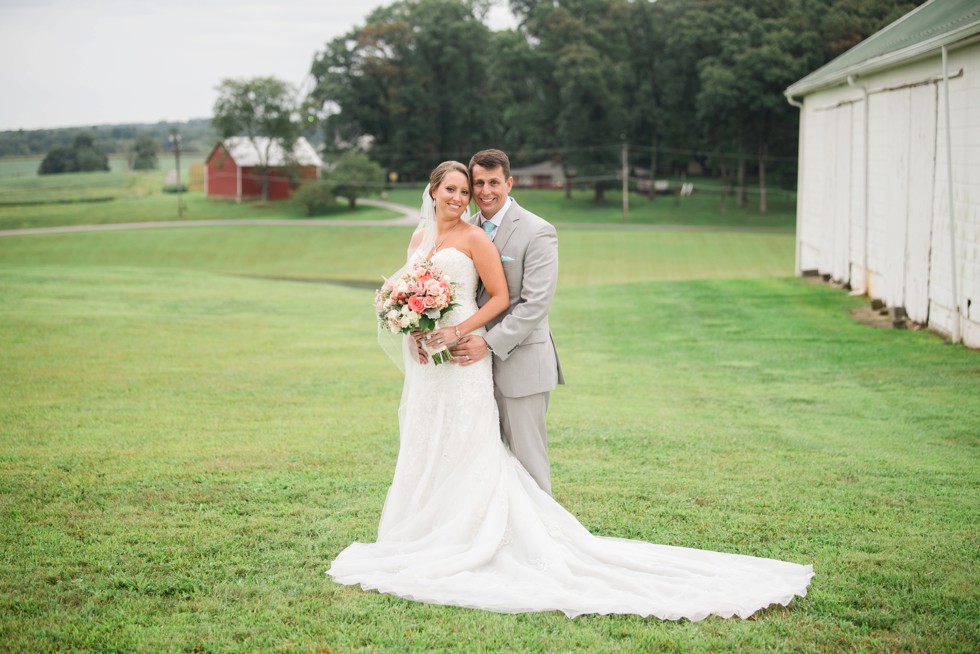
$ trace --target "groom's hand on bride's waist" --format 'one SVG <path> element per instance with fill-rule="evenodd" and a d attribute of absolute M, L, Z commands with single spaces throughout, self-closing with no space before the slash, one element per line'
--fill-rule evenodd
<path fill-rule="evenodd" d="M 419 346 L 418 340 L 424 332 L 418 331 L 420 332 L 414 332 L 409 339 L 409 346 L 412 357 L 424 365 L 428 362 L 428 356 L 424 349 Z M 416 338 L 416 333 L 420 335 Z"/>
<path fill-rule="evenodd" d="M 453 356 L 452 363 L 464 366 L 478 362 L 488 355 L 489 349 L 485 340 L 479 335 L 470 335 L 464 337 L 455 345 L 450 348 L 450 351 Z"/>

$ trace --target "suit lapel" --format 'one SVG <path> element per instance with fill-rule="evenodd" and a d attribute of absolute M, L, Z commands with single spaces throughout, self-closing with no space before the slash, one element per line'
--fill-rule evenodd
<path fill-rule="evenodd" d="M 517 205 L 516 200 L 512 200 L 511 207 L 504 216 L 502 221 L 495 234 L 493 242 L 498 251 L 502 253 L 504 248 L 509 240 L 516 230 L 523 210 Z M 478 283 L 478 305 L 482 306 L 489 298 L 481 279 Z M 478 225 L 480 221 L 474 216 L 473 224 Z"/>
<path fill-rule="evenodd" d="M 503 219 L 496 233 L 493 241 L 499 252 L 503 252 L 507 243 L 516 230 L 521 217 L 522 210 L 516 202 L 516 200 L 512 200 L 512 205 Z"/>

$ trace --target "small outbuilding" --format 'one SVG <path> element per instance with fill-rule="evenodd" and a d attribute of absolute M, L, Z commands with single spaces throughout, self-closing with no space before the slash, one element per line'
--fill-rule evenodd
<path fill-rule="evenodd" d="M 796 273 L 818 272 L 886 304 L 894 313 L 980 348 L 980 4 L 975 0 L 930 0 L 784 91 L 790 103 L 800 108 L 799 160 Z"/>
<path fill-rule="evenodd" d="M 313 147 L 305 138 L 300 137 L 295 143 L 291 153 L 283 147 L 281 141 L 264 137 L 232 137 L 217 143 L 205 161 L 204 176 L 205 195 L 209 198 L 232 199 L 238 201 L 262 198 L 264 169 L 268 166 L 268 200 L 288 199 L 299 185 L 305 181 L 319 179 L 323 163 Z"/>
<path fill-rule="evenodd" d="M 511 173 L 514 180 L 514 186 L 518 188 L 557 189 L 564 188 L 566 184 L 573 180 L 566 180 L 564 168 L 560 164 L 549 160 L 527 166 L 512 168 Z"/>

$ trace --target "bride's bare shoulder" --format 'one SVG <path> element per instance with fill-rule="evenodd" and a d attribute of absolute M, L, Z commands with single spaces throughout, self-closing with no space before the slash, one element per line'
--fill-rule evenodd
<path fill-rule="evenodd" d="M 479 251 L 480 247 L 485 247 L 492 244 L 487 235 L 481 227 L 467 223 L 465 223 L 466 228 L 462 235 L 462 239 L 468 252 L 472 256 L 473 251 Z"/>
<path fill-rule="evenodd" d="M 461 227 L 463 227 L 468 235 L 479 233 L 484 233 L 482 228 L 474 224 L 464 221 L 462 221 Z"/>

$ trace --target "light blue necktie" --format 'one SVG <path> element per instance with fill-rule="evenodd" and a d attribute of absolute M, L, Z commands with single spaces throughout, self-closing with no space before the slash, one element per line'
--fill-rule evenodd
<path fill-rule="evenodd" d="M 488 237 L 492 240 L 496 229 L 496 225 L 488 220 L 484 220 L 482 227 Z"/>

